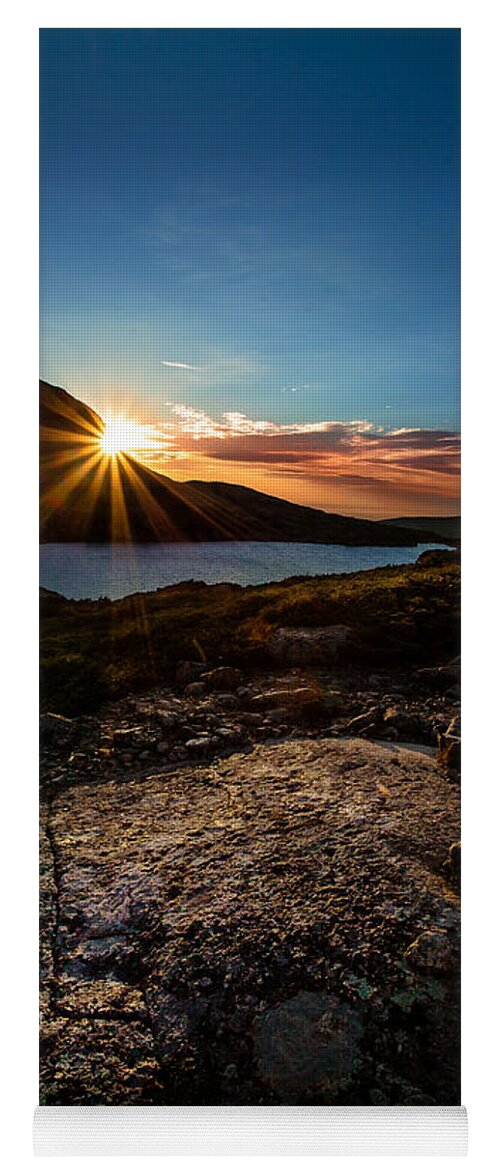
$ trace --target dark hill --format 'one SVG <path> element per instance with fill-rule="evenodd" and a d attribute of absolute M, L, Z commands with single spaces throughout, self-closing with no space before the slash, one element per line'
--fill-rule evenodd
<path fill-rule="evenodd" d="M 453 543 L 461 541 L 461 515 L 452 516 L 426 516 L 393 518 L 379 522 L 385 525 L 404 527 L 426 532 L 431 535 Z"/>
<path fill-rule="evenodd" d="M 290 541 L 332 544 L 392 546 L 412 545 L 434 539 L 428 532 L 347 517 L 297 505 L 238 485 L 198 481 L 179 483 L 146 467 L 126 454 L 111 459 L 103 455 L 100 445 L 105 425 L 95 412 L 65 391 L 42 381 L 40 385 L 41 507 L 40 537 L 43 542 L 97 542 L 120 541 L 152 542 L 241 540 L 264 541 Z"/>

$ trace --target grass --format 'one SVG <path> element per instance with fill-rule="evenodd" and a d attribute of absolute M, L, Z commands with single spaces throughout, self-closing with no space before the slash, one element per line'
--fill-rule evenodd
<path fill-rule="evenodd" d="M 374 666 L 417 665 L 439 662 L 457 653 L 459 613 L 459 568 L 457 555 L 427 552 L 416 564 L 337 576 L 291 579 L 280 583 L 246 587 L 185 583 L 149 594 L 138 594 L 113 602 L 106 600 L 73 602 L 42 590 L 41 611 L 41 634 L 42 708 L 72 715 L 95 710 L 103 701 L 170 682 L 180 660 L 196 660 L 212 666 L 222 662 L 247 667 L 263 666 L 270 661 L 266 645 L 271 630 L 281 626 L 318 626 L 342 623 L 354 628 L 357 649 L 349 651 L 349 663 Z"/>

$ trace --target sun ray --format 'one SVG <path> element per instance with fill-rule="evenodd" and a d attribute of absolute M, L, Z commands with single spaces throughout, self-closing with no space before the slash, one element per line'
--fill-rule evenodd
<path fill-rule="evenodd" d="M 108 462 L 107 474 L 110 478 L 111 524 L 111 539 L 115 542 L 129 542 L 131 538 L 131 532 L 121 474 L 119 458 L 111 458 Z"/>

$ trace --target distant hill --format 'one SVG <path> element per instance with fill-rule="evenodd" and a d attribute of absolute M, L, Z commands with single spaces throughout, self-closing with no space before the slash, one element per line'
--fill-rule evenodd
<path fill-rule="evenodd" d="M 393 518 L 379 522 L 380 524 L 394 526 L 400 526 L 433 534 L 444 539 L 454 542 L 460 541 L 461 533 L 461 516 L 459 515 L 441 517 L 433 516 L 405 517 Z"/>
<path fill-rule="evenodd" d="M 146 467 L 126 454 L 109 460 L 100 449 L 105 424 L 94 411 L 62 389 L 40 382 L 40 538 L 42 542 L 160 542 L 241 540 L 262 541 L 288 541 L 353 545 L 404 546 L 432 540 L 425 529 L 418 533 L 413 519 L 407 528 L 337 515 L 297 505 L 245 487 L 223 483 L 197 481 L 179 483 Z"/>

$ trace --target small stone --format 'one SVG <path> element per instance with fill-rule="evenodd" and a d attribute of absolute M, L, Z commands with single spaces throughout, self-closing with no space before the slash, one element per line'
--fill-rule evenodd
<path fill-rule="evenodd" d="M 446 859 L 443 865 L 443 870 L 452 886 L 456 887 L 460 885 L 461 873 L 461 844 L 458 840 L 451 845 Z"/>
<path fill-rule="evenodd" d="M 424 972 L 446 974 L 453 970 L 453 951 L 449 939 L 445 932 L 437 930 L 423 931 L 404 952 L 404 957 L 413 968 Z"/>
<path fill-rule="evenodd" d="M 410 740 L 418 737 L 421 731 L 419 721 L 410 713 L 403 708 L 396 706 L 389 706 L 386 710 L 383 718 L 384 730 L 394 729 L 400 738 Z"/>
<path fill-rule="evenodd" d="M 237 710 L 239 706 L 239 702 L 236 696 L 229 693 L 228 694 L 222 693 L 217 696 L 218 707 L 228 711 Z"/>
<path fill-rule="evenodd" d="M 200 680 L 188 684 L 185 688 L 184 693 L 187 697 L 197 698 L 206 694 L 207 690 L 207 686 L 205 680 Z"/>
<path fill-rule="evenodd" d="M 115 748 L 124 748 L 135 747 L 143 741 L 144 730 L 142 726 L 136 726 L 120 729 L 114 729 L 113 738 Z"/>
<path fill-rule="evenodd" d="M 239 722 L 249 727 L 256 727 L 260 726 L 261 722 L 261 717 L 258 713 L 244 712 L 243 713 L 239 713 L 238 718 Z"/>
<path fill-rule="evenodd" d="M 275 688 L 253 696 L 250 705 L 258 710 L 278 709 L 285 710 L 292 709 L 295 714 L 309 710 L 315 710 L 322 706 L 322 696 L 320 690 L 314 687 L 305 686 L 296 688 Z"/>
<path fill-rule="evenodd" d="M 188 754 L 185 746 L 181 744 L 178 744 L 173 746 L 170 753 L 170 759 L 173 761 L 180 761 L 185 760 Z"/>
<path fill-rule="evenodd" d="M 229 666 L 221 666 L 206 673 L 202 676 L 203 680 L 212 691 L 219 692 L 232 691 L 237 689 L 241 682 L 241 672 L 236 668 Z"/>
<path fill-rule="evenodd" d="M 460 723 L 458 717 L 455 717 L 449 725 L 445 733 L 438 732 L 437 737 L 438 744 L 437 759 L 437 763 L 447 772 L 456 772 L 460 770 L 461 762 L 461 750 Z"/>
<path fill-rule="evenodd" d="M 212 737 L 197 737 L 187 741 L 185 746 L 188 751 L 200 755 L 206 755 L 211 749 L 214 746 Z"/>
<path fill-rule="evenodd" d="M 74 721 L 62 715 L 54 713 L 46 713 L 41 715 L 40 720 L 40 741 L 42 745 L 47 745 L 55 743 L 59 743 L 70 738 L 74 730 Z"/>
<path fill-rule="evenodd" d="M 344 733 L 355 736 L 360 734 L 361 731 L 365 730 L 370 726 L 377 726 L 381 719 L 382 714 L 382 710 L 379 705 L 371 707 L 365 712 L 351 719 L 344 728 Z"/>
<path fill-rule="evenodd" d="M 166 731 L 171 731 L 175 729 L 178 723 L 178 717 L 174 713 L 158 712 L 157 714 L 157 718 L 162 728 Z"/>

